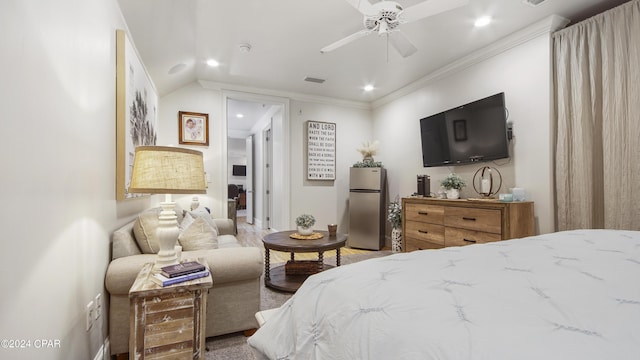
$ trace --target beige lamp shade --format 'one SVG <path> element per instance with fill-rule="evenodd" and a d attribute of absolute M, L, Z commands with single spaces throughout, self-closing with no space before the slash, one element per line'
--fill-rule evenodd
<path fill-rule="evenodd" d="M 180 148 L 160 146 L 137 146 L 135 152 L 133 171 L 129 192 L 133 193 L 164 194 L 206 194 L 206 184 L 202 153 L 194 150 Z"/>

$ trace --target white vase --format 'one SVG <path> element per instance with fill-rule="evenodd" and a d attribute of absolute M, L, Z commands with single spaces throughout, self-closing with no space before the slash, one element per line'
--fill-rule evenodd
<path fill-rule="evenodd" d="M 304 227 L 298 226 L 297 228 L 297 232 L 301 235 L 310 235 L 313 233 L 313 229 L 310 227 Z"/>
<path fill-rule="evenodd" d="M 397 253 L 402 252 L 402 232 L 401 228 L 395 228 L 395 226 L 392 230 L 391 234 L 391 238 L 392 252 Z"/>
<path fill-rule="evenodd" d="M 457 189 L 450 189 L 446 190 L 447 199 L 458 199 L 459 197 L 459 190 Z"/>

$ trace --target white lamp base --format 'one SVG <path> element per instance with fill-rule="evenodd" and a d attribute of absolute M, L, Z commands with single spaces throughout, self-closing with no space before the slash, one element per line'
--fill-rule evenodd
<path fill-rule="evenodd" d="M 167 195 L 165 201 L 160 204 L 163 210 L 161 212 L 159 216 L 159 226 L 157 230 L 157 236 L 159 248 L 158 256 L 153 269 L 159 269 L 162 267 L 179 263 L 175 250 L 175 246 L 177 243 L 179 232 L 176 214 L 175 211 L 175 202 L 171 202 L 171 196 Z"/>

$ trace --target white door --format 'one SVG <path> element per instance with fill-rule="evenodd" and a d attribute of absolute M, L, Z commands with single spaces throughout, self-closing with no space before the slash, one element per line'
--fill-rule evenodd
<path fill-rule="evenodd" d="M 253 224 L 254 215 L 253 214 L 253 139 L 251 135 L 246 138 L 246 184 L 245 182 L 246 190 L 246 222 L 249 224 Z"/>

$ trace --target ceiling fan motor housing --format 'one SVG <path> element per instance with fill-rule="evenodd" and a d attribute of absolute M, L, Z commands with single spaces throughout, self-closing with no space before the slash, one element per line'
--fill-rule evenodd
<path fill-rule="evenodd" d="M 369 30 L 377 30 L 382 22 L 386 23 L 386 30 L 389 31 L 395 29 L 400 23 L 399 15 L 403 10 L 401 5 L 392 1 L 383 1 L 372 5 L 377 12 L 375 15 L 366 15 L 363 21 L 365 28 Z"/>

